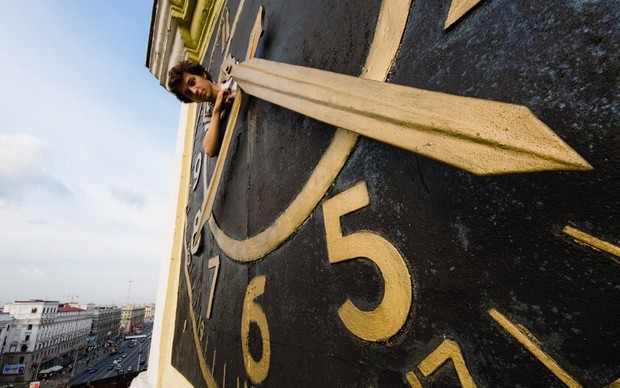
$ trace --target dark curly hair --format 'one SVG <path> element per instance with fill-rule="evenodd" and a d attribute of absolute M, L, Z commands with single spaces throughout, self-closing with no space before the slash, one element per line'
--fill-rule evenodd
<path fill-rule="evenodd" d="M 168 90 L 176 96 L 181 102 L 188 103 L 194 102 L 189 99 L 178 90 L 183 80 L 183 75 L 186 73 L 201 76 L 205 76 L 209 81 L 213 82 L 212 77 L 201 64 L 195 62 L 190 60 L 185 60 L 172 67 L 168 72 L 168 79 L 167 84 Z"/>

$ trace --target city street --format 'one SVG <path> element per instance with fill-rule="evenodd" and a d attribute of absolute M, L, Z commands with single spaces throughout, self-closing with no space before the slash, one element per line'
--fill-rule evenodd
<path fill-rule="evenodd" d="M 148 365 L 148 356 L 150 348 L 150 338 L 144 338 L 136 341 L 135 345 L 131 347 L 132 340 L 126 340 L 122 341 L 118 354 L 105 356 L 86 367 L 77 368 L 76 373 L 70 380 L 70 384 L 79 384 L 89 382 L 119 375 L 119 374 L 128 373 L 145 370 Z M 150 335 L 150 330 L 143 334 Z M 91 368 L 95 368 L 93 372 Z"/>

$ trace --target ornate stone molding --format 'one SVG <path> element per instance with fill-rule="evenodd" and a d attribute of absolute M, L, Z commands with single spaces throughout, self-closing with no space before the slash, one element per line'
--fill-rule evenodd
<path fill-rule="evenodd" d="M 162 86 L 166 85 L 168 69 L 176 63 L 186 57 L 185 49 L 179 33 L 176 22 L 172 20 L 171 13 L 171 6 L 167 0 L 160 0 L 154 5 L 147 57 L 146 65 Z"/>
<path fill-rule="evenodd" d="M 206 52 L 209 39 L 217 24 L 217 19 L 224 4 L 224 0 L 160 0 L 155 3 L 153 12 L 149 46 L 146 65 L 163 86 L 167 83 L 167 70 L 183 59 L 190 59 L 202 63 Z"/>
<path fill-rule="evenodd" d="M 187 52 L 187 58 L 202 63 L 205 55 L 208 41 L 215 28 L 217 19 L 224 3 L 224 0 L 170 0 L 171 16 L 176 23 Z"/>

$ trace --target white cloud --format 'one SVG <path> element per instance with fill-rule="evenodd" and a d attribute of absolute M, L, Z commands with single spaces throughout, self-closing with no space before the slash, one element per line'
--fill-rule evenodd
<path fill-rule="evenodd" d="M 109 186 L 108 189 L 111 195 L 119 201 L 127 205 L 132 206 L 139 208 L 143 207 L 147 204 L 148 198 L 143 188 L 139 187 L 138 185 L 130 184 L 114 184 Z"/>
<path fill-rule="evenodd" d="M 24 196 L 28 191 L 38 189 L 60 196 L 66 196 L 71 194 L 71 190 L 59 179 L 46 170 L 46 166 L 50 163 L 51 159 L 46 143 L 32 135 L 24 134 L 0 133 L 0 206 L 20 204 Z"/>

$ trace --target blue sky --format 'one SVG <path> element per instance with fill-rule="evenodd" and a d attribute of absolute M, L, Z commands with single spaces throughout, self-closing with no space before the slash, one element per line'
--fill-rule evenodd
<path fill-rule="evenodd" d="M 159 268 L 168 241 L 167 226 L 172 210 L 173 171 L 179 103 L 161 87 L 145 66 L 152 0 L 56 0 L 3 0 L 0 18 L 0 235 L 0 304 L 37 297 L 65 301 L 68 295 L 80 295 L 73 301 L 122 304 L 126 302 L 129 284 L 132 279 L 130 303 L 155 302 Z"/>

